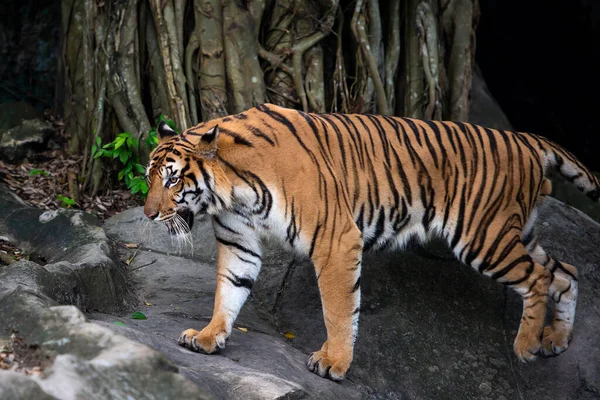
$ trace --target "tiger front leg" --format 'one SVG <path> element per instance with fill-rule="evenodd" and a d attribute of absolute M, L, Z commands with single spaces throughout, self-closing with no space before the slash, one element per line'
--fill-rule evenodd
<path fill-rule="evenodd" d="M 200 331 L 189 329 L 182 332 L 179 339 L 179 344 L 191 350 L 210 354 L 225 347 L 225 343 L 231 333 L 233 325 L 254 284 L 261 267 L 261 250 L 257 234 L 232 224 L 228 225 L 217 219 L 221 225 L 214 223 L 218 247 L 217 282 L 213 315 L 209 324 Z"/>
<path fill-rule="evenodd" d="M 337 381 L 344 379 L 353 359 L 353 347 L 357 335 L 360 304 L 360 280 L 362 253 L 362 242 L 360 232 L 355 228 L 351 232 L 339 238 L 340 242 L 335 244 L 329 243 L 323 243 L 316 246 L 312 258 L 316 271 L 318 284 L 321 296 L 322 306 L 327 333 L 327 340 L 323 345 L 321 349 L 311 354 L 307 363 L 308 369 L 320 376 Z"/>

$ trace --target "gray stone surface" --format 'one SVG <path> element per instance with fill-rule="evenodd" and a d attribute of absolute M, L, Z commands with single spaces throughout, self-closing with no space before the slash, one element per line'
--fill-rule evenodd
<path fill-rule="evenodd" d="M 147 320 L 131 320 L 127 315 L 122 318 L 103 313 L 93 313 L 89 315 L 92 320 L 130 338 L 134 339 L 161 351 L 179 367 L 184 375 L 203 386 L 219 399 L 255 399 L 302 398 L 327 399 L 331 398 L 358 399 L 367 396 L 365 389 L 347 381 L 340 384 L 321 378 L 309 372 L 305 365 L 307 357 L 306 353 L 298 350 L 279 331 L 273 314 L 256 299 L 249 299 L 234 327 L 246 328 L 248 333 L 235 328 L 226 349 L 217 355 L 206 355 L 192 352 L 179 346 L 177 342 L 180 333 L 187 328 L 200 329 L 211 320 L 216 282 L 216 244 L 211 224 L 203 217 L 195 222 L 193 254 L 190 247 L 179 252 L 162 225 L 146 223 L 140 207 L 120 213 L 106 221 L 104 228 L 111 239 L 125 243 L 141 244 L 141 250 L 123 251 L 124 260 L 135 254 L 129 275 L 139 299 L 138 309 L 147 316 Z M 281 256 L 276 253 L 267 256 L 267 263 L 279 267 Z M 113 324 L 115 319 L 125 323 L 125 327 Z M 272 285 L 265 286 L 274 289 Z"/>
<path fill-rule="evenodd" d="M 39 347 L 39 351 L 52 362 L 39 377 L 0 369 L 0 399 L 22 400 L 37 399 L 169 399 L 173 398 L 208 399 L 213 397 L 179 373 L 178 368 L 159 352 L 89 321 L 76 306 L 59 304 L 74 304 L 83 310 L 122 313 L 128 308 L 128 299 L 133 298 L 128 294 L 123 268 L 113 260 L 112 250 L 103 231 L 93 219 L 78 211 L 66 211 L 47 213 L 29 208 L 15 196 L 0 185 L 0 235 L 7 237 L 29 252 L 34 251 L 45 254 L 50 263 L 43 266 L 24 260 L 0 268 L 0 338 L 7 338 L 13 332 L 28 345 Z"/>
<path fill-rule="evenodd" d="M 0 159 L 13 163 L 17 163 L 21 161 L 25 158 L 29 158 L 37 152 L 46 150 L 49 142 L 55 135 L 56 133 L 52 125 L 43 119 L 35 118 L 37 119 L 29 119 L 22 121 L 19 125 L 0 132 Z"/>
<path fill-rule="evenodd" d="M 471 89 L 471 105 L 469 111 L 469 122 L 486 126 L 491 128 L 507 130 L 512 130 L 513 128 L 510 122 L 494 98 L 485 81 L 481 70 L 477 64 L 472 76 Z"/>
<path fill-rule="evenodd" d="M 415 247 L 402 253 L 368 255 L 363 262 L 362 304 L 355 360 L 346 381 L 336 387 L 364 389 L 364 397 L 398 399 L 583 399 L 600 398 L 600 351 L 598 339 L 600 328 L 600 253 L 597 248 L 600 238 L 600 226 L 582 213 L 549 197 L 541 212 L 538 223 L 542 242 L 551 255 L 580 267 L 580 299 L 573 343 L 565 354 L 552 358 L 541 358 L 531 364 L 522 364 L 515 359 L 512 347 L 522 308 L 520 298 L 503 287 L 456 262 L 443 246 L 434 243 L 425 248 Z M 113 217 L 104 224 L 108 237 L 124 242 L 141 244 L 130 272 L 140 300 L 139 308 L 149 316 L 147 321 L 123 320 L 128 327 L 111 326 L 115 330 L 161 350 L 193 380 L 205 378 L 197 373 L 197 369 L 211 368 L 228 370 L 232 368 L 242 374 L 258 370 L 298 384 L 310 398 L 332 398 L 323 386 L 312 387 L 303 365 L 306 354 L 319 348 L 325 339 L 325 330 L 314 272 L 309 262 L 296 260 L 274 248 L 267 252 L 263 269 L 236 326 L 248 328 L 248 334 L 235 329 L 225 351 L 210 356 L 193 353 L 178 347 L 176 341 L 180 332 L 188 328 L 200 329 L 210 321 L 215 287 L 215 243 L 210 224 L 202 219 L 195 222 L 193 256 L 188 248 L 179 255 L 162 225 L 145 224 L 140 207 Z M 219 398 L 236 397 L 231 388 L 237 384 L 224 377 L 224 383 L 211 390 Z M 289 342 L 301 352 L 291 352 L 281 338 L 285 331 L 292 331 L 297 337 Z M 109 326 L 113 316 L 92 313 L 91 318 Z"/>

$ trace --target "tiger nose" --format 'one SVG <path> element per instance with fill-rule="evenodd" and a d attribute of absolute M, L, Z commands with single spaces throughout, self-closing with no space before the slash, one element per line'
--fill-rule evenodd
<path fill-rule="evenodd" d="M 159 212 L 157 211 L 145 211 L 144 213 L 146 217 L 147 217 L 152 220 L 156 219 L 158 216 Z"/>

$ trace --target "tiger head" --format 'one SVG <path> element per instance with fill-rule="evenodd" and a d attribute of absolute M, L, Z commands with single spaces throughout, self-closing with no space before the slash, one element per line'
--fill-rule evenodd
<path fill-rule="evenodd" d="M 219 135 L 219 127 L 215 126 L 203 133 L 191 129 L 179 135 L 165 123 L 161 122 L 156 129 L 160 144 L 151 152 L 149 164 L 146 170 L 146 177 L 149 188 L 148 195 L 144 207 L 144 215 L 153 221 L 160 221 L 166 224 L 170 233 L 178 236 L 188 234 L 193 224 L 194 215 L 214 211 L 223 205 L 222 196 L 216 195 L 216 186 L 226 178 L 217 160 L 217 142 Z"/>

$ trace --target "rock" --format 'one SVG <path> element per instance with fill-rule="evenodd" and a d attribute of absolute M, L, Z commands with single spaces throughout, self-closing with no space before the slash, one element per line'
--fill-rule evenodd
<path fill-rule="evenodd" d="M 74 304 L 84 310 L 101 310 L 107 312 L 119 312 L 128 308 L 127 304 L 131 296 L 128 291 L 124 270 L 115 263 L 108 239 L 95 218 L 88 214 L 74 210 L 43 211 L 29 207 L 4 187 L 0 185 L 0 208 L 2 212 L 0 219 L 0 232 L 28 253 L 42 256 L 49 264 L 42 267 L 32 263 L 22 264 L 17 269 L 12 265 L 0 270 L 5 276 L 0 287 L 0 292 L 13 290 L 21 283 L 32 279 L 39 290 L 45 295 L 62 304 Z"/>
<path fill-rule="evenodd" d="M 26 342 L 38 344 L 45 351 L 56 355 L 53 364 L 45 370 L 41 377 L 16 378 L 14 373 L 0 372 L 0 394 L 5 393 L 12 396 L 1 398 L 22 399 L 36 398 L 49 399 L 74 399 L 142 398 L 154 399 L 177 398 L 206 399 L 212 398 L 178 373 L 177 368 L 166 360 L 161 354 L 98 325 L 89 323 L 81 312 L 73 306 L 52 306 L 53 302 L 21 288 L 0 297 L 0 322 L 3 330 L 10 328 L 18 328 L 18 333 Z M 28 263 L 22 260 L 15 264 Z"/>
<path fill-rule="evenodd" d="M 19 102 L 8 102 L 0 104 L 0 109 L 2 112 L 0 115 L 0 132 L 3 132 L 12 128 L 19 126 L 23 121 L 28 120 L 43 119 L 44 115 L 30 104 L 25 102 L 17 101 Z"/>
<path fill-rule="evenodd" d="M 48 400 L 58 400 L 57 398 L 43 391 L 39 384 L 29 377 L 17 372 L 9 371 L 0 371 L 0 398 L 5 399 L 25 399 Z"/>
<path fill-rule="evenodd" d="M 103 231 L 92 217 L 81 212 L 62 210 L 54 212 L 44 212 L 27 207 L 20 199 L 0 185 L 0 232 L 27 250 L 46 254 L 50 263 L 43 266 L 24 260 L 0 268 L 0 338 L 5 338 L 14 332 L 26 343 L 37 347 L 52 362 L 38 376 L 0 370 L 0 399 L 103 399 L 122 398 L 167 399 L 173 398 L 212 399 L 210 394 L 183 376 L 175 365 L 157 351 L 115 333 L 105 327 L 90 323 L 79 309 L 69 304 L 76 304 L 79 308 L 121 314 L 131 311 L 128 305 L 132 295 L 128 293 L 123 269 L 113 258 L 113 252 Z M 34 365 L 31 370 L 42 369 Z"/>
<path fill-rule="evenodd" d="M 366 398 L 406 399 L 439 398 L 451 399 L 508 398 L 546 399 L 563 398 L 598 398 L 600 351 L 597 345 L 597 333 L 600 327 L 600 253 L 595 249 L 600 240 L 600 226 L 582 213 L 549 197 L 541 210 L 538 224 L 541 240 L 550 254 L 580 267 L 580 299 L 574 340 L 565 354 L 552 358 L 541 358 L 531 364 L 521 364 L 515 358 L 512 347 L 522 309 L 520 298 L 500 285 L 457 262 L 441 244 L 435 243 L 425 248 L 416 247 L 400 253 L 367 255 L 363 260 L 362 302 L 355 360 L 346 381 L 334 388 L 346 389 Z M 140 244 L 131 275 L 140 298 L 140 307 L 149 319 L 144 321 L 126 321 L 126 328 L 110 324 L 112 316 L 96 313 L 90 315 L 91 319 L 164 352 L 191 380 L 209 382 L 208 376 L 192 372 L 203 366 L 221 370 L 235 369 L 237 376 L 258 372 L 270 374 L 294 384 L 277 383 L 292 390 L 298 385 L 308 398 L 333 398 L 343 396 L 326 385 L 310 379 L 303 364 L 308 354 L 321 346 L 326 336 L 314 271 L 310 261 L 296 260 L 274 247 L 267 251 L 262 271 L 235 326 L 249 329 L 247 333 L 235 329 L 226 349 L 217 355 L 194 354 L 177 346 L 176 339 L 184 328 L 200 329 L 210 321 L 215 285 L 215 243 L 210 223 L 202 217 L 194 225 L 193 256 L 188 248 L 178 255 L 163 225 L 145 223 L 140 207 L 113 216 L 104 226 L 109 237 L 123 242 Z M 238 383 L 222 376 L 222 382 L 211 391 L 218 398 L 237 398 L 233 390 Z M 291 351 L 281 337 L 288 330 L 297 336 L 288 342 L 301 351 Z M 153 305 L 144 307 L 143 300 Z"/>
<path fill-rule="evenodd" d="M 30 158 L 36 153 L 47 149 L 48 142 L 55 135 L 55 131 L 51 124 L 41 119 L 29 119 L 22 122 L 18 125 L 3 132 L 0 132 L 0 159 L 13 163 L 21 162 L 25 158 Z"/>
<path fill-rule="evenodd" d="M 513 130 L 512 126 L 507 117 L 498 104 L 489 90 L 485 81 L 482 73 L 478 65 L 476 64 L 471 83 L 471 102 L 469 112 L 469 122 L 486 126 L 491 128 L 507 130 Z"/>
<path fill-rule="evenodd" d="M 216 281 L 216 244 L 211 224 L 207 218 L 199 218 L 194 225 L 194 239 L 193 255 L 190 248 L 178 252 L 164 226 L 146 223 L 140 207 L 120 213 L 106 221 L 104 227 L 108 237 L 126 243 L 140 244 L 129 274 L 140 300 L 139 308 L 147 316 L 147 320 L 122 319 L 126 327 L 113 324 L 114 316 L 101 313 L 89 313 L 90 319 L 132 339 L 148 345 L 162 352 L 179 367 L 186 377 L 204 386 L 218 399 L 307 399 L 330 398 L 361 399 L 366 397 L 365 389 L 348 381 L 338 384 L 312 374 L 306 367 L 307 354 L 298 350 L 282 335 L 268 309 L 256 299 L 250 299 L 239 316 L 227 348 L 217 355 L 206 355 L 192 352 L 179 346 L 177 340 L 182 330 L 193 327 L 199 329 L 208 323 L 212 314 Z M 264 285 L 273 292 L 263 296 L 275 303 L 281 279 L 279 275 L 271 282 Z M 268 256 L 267 262 L 279 266 L 283 258 L 289 264 L 288 256 L 276 252 Z M 247 333 L 236 328 L 245 328 Z"/>

